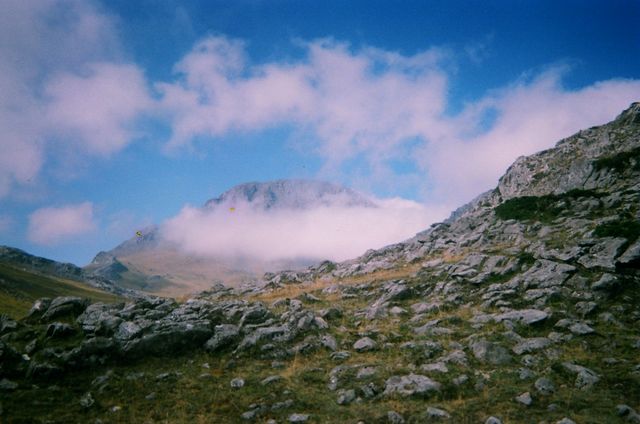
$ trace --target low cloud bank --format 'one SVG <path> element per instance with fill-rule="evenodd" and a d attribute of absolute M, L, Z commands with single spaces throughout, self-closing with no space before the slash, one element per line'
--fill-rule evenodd
<path fill-rule="evenodd" d="M 165 222 L 161 227 L 161 235 L 168 241 L 176 244 L 187 253 L 205 257 L 254 258 L 267 261 L 286 259 L 327 259 L 338 261 L 353 258 L 372 248 L 379 248 L 408 238 L 425 229 L 432 223 L 445 217 L 447 212 L 443 209 L 428 209 L 417 203 L 401 199 L 377 200 L 378 208 L 354 207 L 320 207 L 308 210 L 280 210 L 260 211 L 239 205 L 232 210 L 227 207 L 208 210 L 187 206 L 175 217 Z"/>

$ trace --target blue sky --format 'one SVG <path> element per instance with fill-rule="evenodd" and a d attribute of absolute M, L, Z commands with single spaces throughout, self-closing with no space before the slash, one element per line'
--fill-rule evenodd
<path fill-rule="evenodd" d="M 399 197 L 419 203 L 430 217 L 459 205 L 492 186 L 515 157 L 544 149 L 581 128 L 607 122 L 640 95 L 640 4 L 636 1 L 194 1 L 15 1 L 4 4 L 0 19 L 0 125 L 5 135 L 0 141 L 0 242 L 51 258 L 85 264 L 100 250 L 108 250 L 144 226 L 177 216 L 186 204 L 197 205 L 239 183 L 284 178 L 317 178 L 344 184 L 379 198 Z"/>

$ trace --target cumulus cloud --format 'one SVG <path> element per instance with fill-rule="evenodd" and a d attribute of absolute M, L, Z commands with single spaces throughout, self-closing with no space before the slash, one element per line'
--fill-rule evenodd
<path fill-rule="evenodd" d="M 216 138 L 235 131 L 258 131 L 281 124 L 291 124 L 298 130 L 296 142 L 302 143 L 324 159 L 323 177 L 344 177 L 348 180 L 403 184 L 409 181 L 419 186 L 428 202 L 455 206 L 492 187 L 510 163 L 519 156 L 550 147 L 558 140 L 582 128 L 606 122 L 640 96 L 640 80 L 607 80 L 574 90 L 564 88 L 561 80 L 567 69 L 557 67 L 530 78 L 523 78 L 470 103 L 457 116 L 446 113 L 449 101 L 447 89 L 452 73 L 446 70 L 450 51 L 434 48 L 409 56 L 374 48 L 351 49 L 349 45 L 331 40 L 321 40 L 299 44 L 306 54 L 300 60 L 253 64 L 247 55 L 243 42 L 222 37 L 209 37 L 199 42 L 176 66 L 177 80 L 158 84 L 163 108 L 171 114 L 173 134 L 168 144 L 174 148 L 203 137 Z M 393 162 L 403 161 L 419 170 L 399 175 L 393 168 Z M 349 167 L 355 157 L 364 164 L 361 171 Z"/>
<path fill-rule="evenodd" d="M 161 227 L 161 235 L 167 240 L 177 245 L 187 253 L 205 257 L 232 258 L 255 258 L 267 261 L 285 259 L 343 260 L 357 256 L 372 248 L 378 248 L 410 237 L 444 215 L 445 210 L 428 210 L 417 203 L 401 199 L 377 200 L 378 207 L 319 207 L 305 210 L 285 209 L 261 211 L 248 207 L 237 207 L 232 211 L 227 208 L 204 209 L 187 206 L 175 217 L 166 221 Z"/>
<path fill-rule="evenodd" d="M 118 150 L 132 140 L 134 120 L 149 99 L 141 71 L 134 65 L 122 63 L 119 51 L 119 43 L 113 20 L 91 1 L 71 0 L 32 1 L 10 0 L 2 3 L 3 11 L 0 17 L 0 67 L 0 126 L 3 130 L 0 147 L 0 197 L 6 196 L 15 185 L 33 185 L 49 155 L 70 145 L 81 146 L 84 152 L 102 155 Z"/>
<path fill-rule="evenodd" d="M 435 188 L 431 194 L 431 202 L 453 201 L 463 202 L 496 185 L 498 179 L 515 159 L 522 155 L 528 155 L 553 146 L 556 142 L 582 129 L 608 122 L 633 102 L 640 98 L 640 80 L 612 80 L 600 82 L 577 90 L 566 90 L 562 84 L 562 77 L 566 70 L 561 68 L 555 68 L 529 80 L 522 81 L 488 95 L 474 104 L 470 104 L 458 118 L 458 131 L 444 137 L 440 142 L 425 144 L 416 157 Z M 491 113 L 496 121 L 486 126 L 485 120 Z"/>
<path fill-rule="evenodd" d="M 93 231 L 96 227 L 94 220 L 94 211 L 92 202 L 85 202 L 78 204 L 73 204 L 60 207 L 51 207 L 41 208 L 29 215 L 29 220 L 27 234 L 29 240 L 37 244 L 44 245 L 54 245 L 78 236 L 84 235 Z"/>
<path fill-rule="evenodd" d="M 135 137 L 134 120 L 143 113 L 151 108 L 152 103 L 146 89 L 146 82 L 143 74 L 137 66 L 128 64 L 92 63 L 87 66 L 88 70 L 87 75 L 62 74 L 51 80 L 46 86 L 47 104 L 47 120 L 52 123 L 52 130 L 68 139 L 80 141 L 80 145 L 88 152 L 105 155 L 121 149 Z"/>

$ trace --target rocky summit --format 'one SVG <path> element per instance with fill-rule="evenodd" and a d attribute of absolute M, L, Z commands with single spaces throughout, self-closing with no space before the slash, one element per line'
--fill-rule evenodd
<path fill-rule="evenodd" d="M 218 285 L 192 298 L 177 300 L 148 296 L 116 303 L 93 303 L 75 296 L 37 300 L 27 317 L 17 321 L 4 316 L 0 320 L 0 419 L 10 423 L 55 422 L 108 423 L 112 422 L 427 423 L 640 423 L 640 103 L 635 103 L 609 124 L 587 129 L 559 142 L 554 148 L 517 160 L 500 180 L 498 186 L 411 239 L 342 263 L 325 262 L 306 269 L 266 274 L 260 282 L 234 289 Z"/>

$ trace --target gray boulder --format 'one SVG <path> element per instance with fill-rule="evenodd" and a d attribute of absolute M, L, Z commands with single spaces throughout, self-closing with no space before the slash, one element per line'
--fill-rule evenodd
<path fill-rule="evenodd" d="M 405 419 L 397 412 L 392 410 L 387 412 L 387 423 L 392 424 L 405 424 Z"/>
<path fill-rule="evenodd" d="M 535 381 L 534 386 L 538 392 L 539 393 L 545 396 L 549 396 L 555 392 L 555 387 L 553 383 L 550 379 L 543 377 L 540 378 Z"/>
<path fill-rule="evenodd" d="M 41 321 L 47 322 L 59 317 L 66 316 L 72 316 L 77 317 L 83 312 L 89 304 L 89 300 L 77 297 L 58 297 L 52 300 L 46 312 L 42 316 Z"/>
<path fill-rule="evenodd" d="M 533 400 L 530 393 L 528 392 L 524 392 L 516 397 L 515 399 L 517 402 L 522 404 L 526 406 L 530 406 L 533 402 Z"/>
<path fill-rule="evenodd" d="M 386 380 L 383 395 L 388 396 L 398 394 L 404 397 L 413 396 L 422 397 L 426 397 L 433 393 L 440 392 L 441 384 L 423 375 L 410 374 L 403 376 L 393 376 Z"/>
<path fill-rule="evenodd" d="M 210 352 L 215 352 L 230 346 L 239 338 L 240 333 L 240 329 L 238 326 L 231 324 L 222 324 L 214 326 L 214 335 L 204 344 L 205 349 Z"/>
<path fill-rule="evenodd" d="M 543 337 L 537 337 L 535 338 L 524 339 L 517 344 L 512 349 L 515 354 L 520 355 L 527 353 L 531 353 L 545 348 L 551 344 L 551 340 L 547 338 Z"/>
<path fill-rule="evenodd" d="M 565 362 L 561 365 L 568 371 L 577 375 L 575 382 L 575 387 L 582 390 L 587 390 L 589 389 L 600 380 L 600 377 L 593 371 L 585 367 L 567 362 Z"/>
<path fill-rule="evenodd" d="M 501 322 L 505 320 L 516 321 L 524 325 L 533 325 L 541 322 L 545 320 L 549 317 L 548 313 L 540 310 L 534 309 L 526 309 L 522 310 L 516 310 L 497 315 L 493 318 L 497 322 Z"/>
<path fill-rule="evenodd" d="M 511 362 L 512 358 L 507 349 L 496 343 L 489 342 L 485 340 L 481 340 L 471 344 L 471 349 L 475 358 L 482 362 L 497 365 L 503 365 Z"/>
<path fill-rule="evenodd" d="M 358 352 L 364 352 L 374 350 L 377 346 L 376 342 L 370 338 L 368 337 L 363 337 L 355 342 L 353 346 L 353 350 L 354 349 Z"/>
<path fill-rule="evenodd" d="M 46 337 L 53 338 L 64 338 L 74 334 L 76 331 L 76 329 L 70 325 L 65 323 L 56 322 L 48 325 L 46 333 Z"/>
<path fill-rule="evenodd" d="M 424 414 L 427 419 L 431 421 L 432 420 L 438 420 L 447 419 L 451 418 L 450 414 L 446 411 L 442 409 L 434 407 L 428 407 Z"/>

